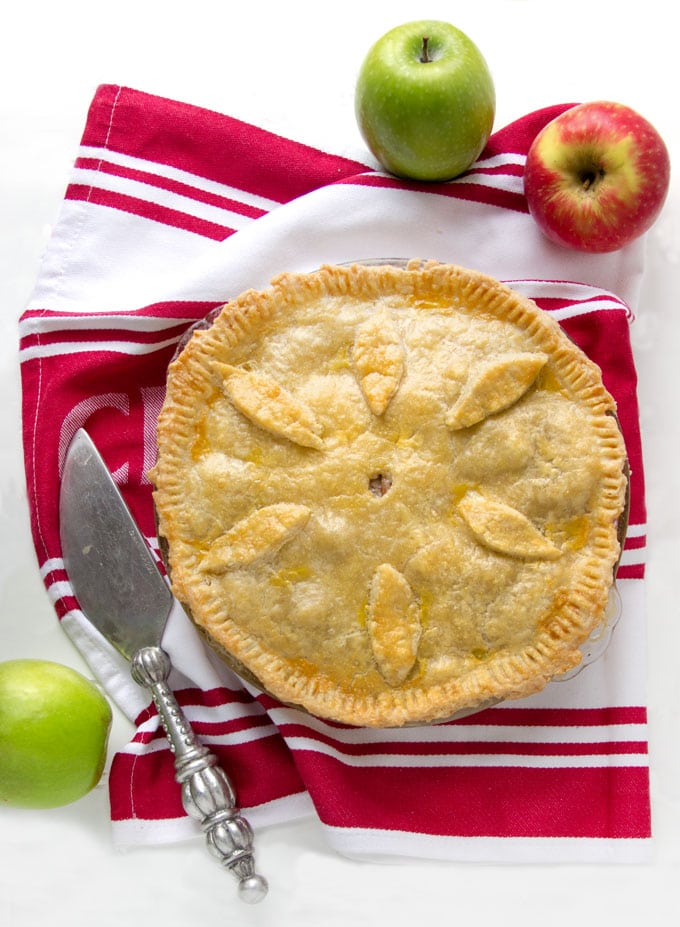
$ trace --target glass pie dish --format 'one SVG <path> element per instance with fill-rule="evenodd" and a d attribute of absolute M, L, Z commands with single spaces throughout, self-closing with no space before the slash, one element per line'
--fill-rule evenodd
<path fill-rule="evenodd" d="M 169 373 L 169 393 L 159 424 L 159 460 L 152 473 L 164 559 L 180 600 L 211 646 L 247 681 L 276 698 L 333 721 L 381 727 L 445 721 L 539 691 L 548 681 L 570 679 L 604 653 L 622 609 L 611 571 L 625 538 L 628 504 L 627 464 L 614 408 L 594 365 L 535 304 L 491 278 L 450 265 L 392 259 L 365 260 L 304 275 L 282 274 L 268 291 L 243 293 L 196 324 L 181 341 Z"/>

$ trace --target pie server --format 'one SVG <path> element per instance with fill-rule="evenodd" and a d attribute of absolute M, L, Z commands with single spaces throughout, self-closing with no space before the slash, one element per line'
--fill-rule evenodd
<path fill-rule="evenodd" d="M 237 808 L 234 789 L 213 753 L 198 740 L 167 683 L 172 662 L 159 644 L 174 599 L 146 542 L 131 515 L 100 454 L 85 429 L 78 430 L 66 453 L 60 496 L 60 531 L 65 567 L 75 595 L 85 616 L 121 654 L 131 662 L 131 677 L 151 693 L 175 758 L 175 777 L 180 786 L 184 809 L 204 830 L 209 851 L 239 879 L 239 896 L 243 901 L 255 904 L 267 895 L 267 881 L 254 870 L 252 830 Z"/>

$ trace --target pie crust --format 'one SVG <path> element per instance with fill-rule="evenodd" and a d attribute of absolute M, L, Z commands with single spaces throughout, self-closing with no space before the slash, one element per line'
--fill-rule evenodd
<path fill-rule="evenodd" d="M 625 446 L 600 371 L 534 303 L 488 276 L 456 266 L 412 261 L 406 266 L 326 266 L 311 274 L 282 274 L 265 291 L 247 291 L 223 307 L 211 327 L 195 332 L 168 370 L 166 399 L 158 423 L 158 461 L 151 473 L 159 527 L 174 591 L 211 645 L 247 679 L 279 700 L 340 723 L 382 727 L 436 721 L 497 701 L 530 695 L 581 661 L 581 645 L 603 621 L 620 549 L 617 525 L 623 517 L 627 487 Z"/>

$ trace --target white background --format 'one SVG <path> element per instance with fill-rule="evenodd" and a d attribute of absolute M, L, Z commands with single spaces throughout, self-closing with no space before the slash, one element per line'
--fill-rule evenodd
<path fill-rule="evenodd" d="M 21 453 L 17 319 L 28 299 L 62 197 L 93 93 L 99 83 L 117 83 L 220 111 L 327 150 L 368 161 L 352 115 L 354 80 L 364 54 L 375 39 L 399 22 L 426 17 L 448 19 L 471 36 L 487 58 L 497 87 L 496 129 L 538 107 L 568 101 L 611 99 L 633 106 L 654 123 L 666 140 L 676 167 L 680 156 L 680 117 L 677 106 L 677 33 L 667 18 L 673 4 L 602 2 L 557 4 L 535 0 L 492 2 L 275 2 L 168 2 L 119 0 L 111 4 L 24 0 L 3 23 L 0 54 L 0 658 L 42 657 L 88 670 L 58 625 L 39 578 L 29 532 Z M 233 883 L 199 843 L 123 851 L 112 848 L 109 829 L 106 778 L 85 800 L 48 813 L 0 809 L 0 921 L 14 927 L 124 924 L 126 919 L 168 925 L 212 923 L 267 925 L 423 924 L 436 918 L 455 923 L 551 924 L 650 923 L 671 913 L 667 897 L 680 875 L 680 618 L 677 596 L 680 438 L 676 397 L 680 378 L 680 198 L 676 171 L 666 208 L 649 236 L 646 274 L 632 339 L 637 363 L 647 483 L 648 527 L 647 601 L 650 738 L 654 841 L 653 862 L 643 866 L 488 866 L 419 862 L 384 865 L 350 862 L 329 851 L 315 819 L 258 833 L 258 862 L 271 884 L 269 900 L 253 909 L 238 904 Z M 129 725 L 117 714 L 111 737 L 111 753 L 129 738 Z"/>

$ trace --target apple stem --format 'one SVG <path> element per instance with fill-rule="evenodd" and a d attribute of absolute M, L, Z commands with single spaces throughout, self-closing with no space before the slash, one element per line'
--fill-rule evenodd
<path fill-rule="evenodd" d="M 600 170 L 594 170 L 584 171 L 581 175 L 581 182 L 584 191 L 588 191 L 591 187 L 594 184 L 604 175 L 604 171 Z"/>
<path fill-rule="evenodd" d="M 429 56 L 428 51 L 429 36 L 424 36 L 422 40 L 422 48 L 420 58 L 421 63 L 428 63 L 432 60 Z"/>

